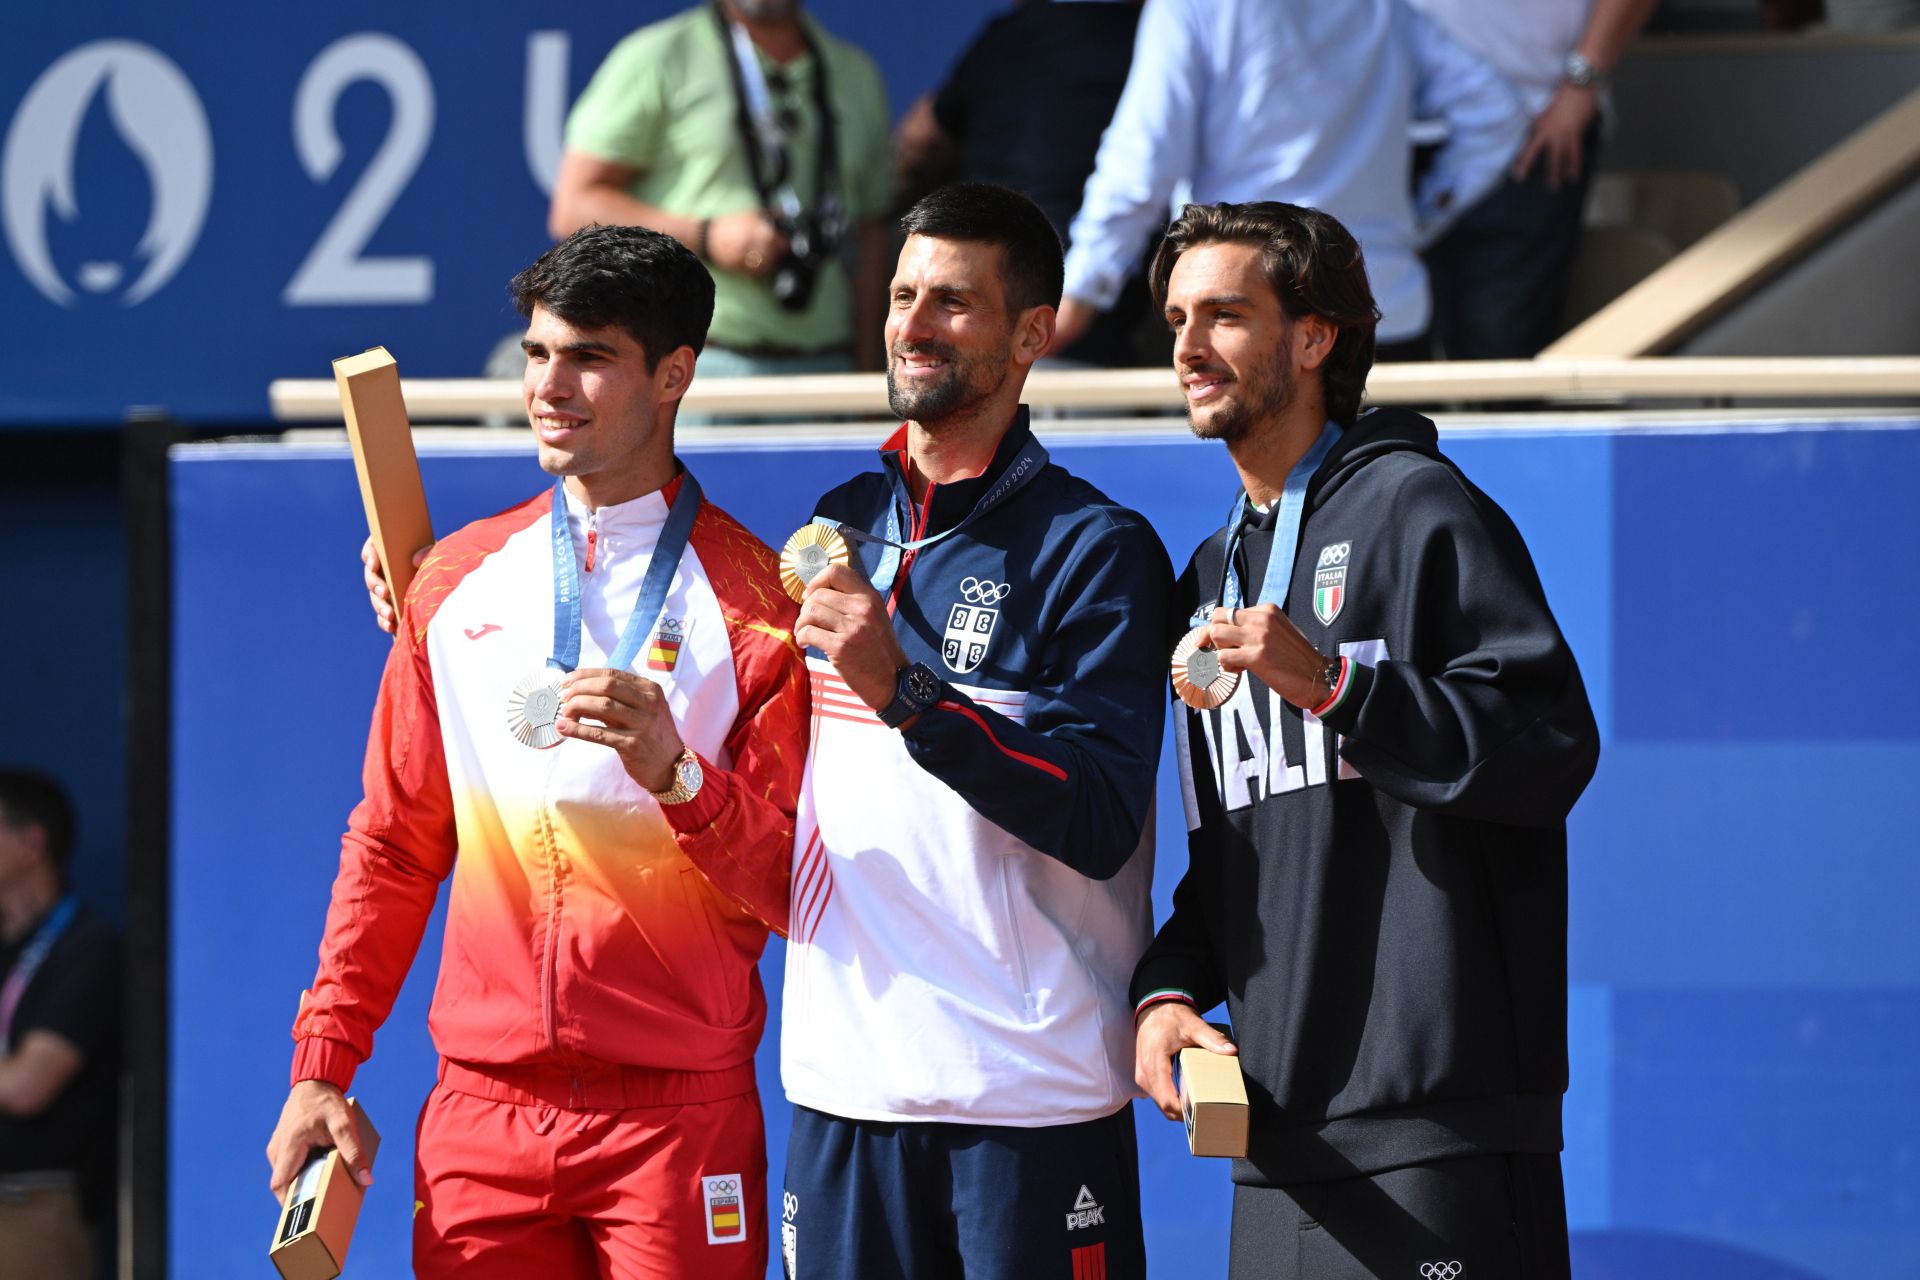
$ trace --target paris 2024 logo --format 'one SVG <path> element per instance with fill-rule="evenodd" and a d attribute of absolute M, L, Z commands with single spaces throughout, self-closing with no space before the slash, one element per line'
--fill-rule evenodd
<path fill-rule="evenodd" d="M 0 221 L 21 272 L 40 293 L 60 306 L 76 306 L 81 292 L 118 297 L 126 307 L 145 301 L 172 278 L 193 250 L 205 220 L 212 188 L 213 146 L 206 114 L 189 80 L 172 61 L 147 45 L 125 40 L 101 40 L 76 48 L 51 65 L 25 94 L 8 130 L 0 163 Z M 56 264 L 50 238 L 49 214 L 69 223 L 79 217 L 75 178 L 82 125 L 98 98 L 116 132 L 147 172 L 151 202 L 145 230 L 125 262 L 104 257 L 79 263 L 70 281 Z"/>

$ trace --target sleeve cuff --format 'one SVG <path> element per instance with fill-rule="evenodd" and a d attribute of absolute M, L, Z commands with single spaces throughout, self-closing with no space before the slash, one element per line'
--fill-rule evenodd
<path fill-rule="evenodd" d="M 1318 706 L 1310 709 L 1310 713 L 1327 725 L 1342 733 L 1350 731 L 1356 723 L 1374 678 L 1374 671 L 1372 667 L 1341 657 L 1341 677 L 1333 692 L 1327 700 Z"/>
<path fill-rule="evenodd" d="M 304 1080 L 317 1080 L 334 1085 L 344 1093 L 349 1090 L 361 1059 L 352 1047 L 343 1042 L 320 1036 L 306 1036 L 297 1040 L 290 1075 L 290 1087 Z"/>
<path fill-rule="evenodd" d="M 1169 1002 L 1178 1002 L 1186 1004 L 1197 1009 L 1197 1001 L 1192 994 L 1184 990 L 1173 988 L 1161 988 L 1149 992 L 1136 1002 L 1134 1009 L 1136 1019 L 1141 1012 L 1154 1005 Z"/>
<path fill-rule="evenodd" d="M 689 800 L 680 804 L 660 804 L 660 809 L 669 826 L 676 834 L 695 835 L 712 826 L 727 805 L 733 783 L 733 775 L 718 768 L 704 756 L 696 752 L 702 770 L 703 782 L 699 791 Z"/>

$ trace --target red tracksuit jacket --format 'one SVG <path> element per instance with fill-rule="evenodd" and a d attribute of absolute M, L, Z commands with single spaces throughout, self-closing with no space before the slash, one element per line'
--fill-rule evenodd
<path fill-rule="evenodd" d="M 452 877 L 444 945 L 429 1025 L 441 1055 L 472 1064 L 618 1064 L 678 1071 L 717 1071 L 751 1062 L 766 1011 L 756 966 L 769 930 L 786 932 L 791 844 L 809 720 L 806 669 L 790 635 L 797 607 L 779 589 L 775 556 L 722 510 L 702 505 L 660 619 L 634 667 L 663 685 L 683 739 L 701 756 L 706 781 L 693 801 L 663 810 L 607 747 L 570 739 L 545 752 L 521 745 L 507 730 L 508 696 L 518 680 L 542 667 L 553 642 L 550 492 L 443 539 L 418 574 L 378 692 L 364 769 L 365 797 L 349 818 L 314 982 L 296 1021 L 292 1077 L 349 1086 L 410 967 L 441 882 Z M 582 668 L 604 665 L 630 613 L 678 481 L 659 492 L 590 513 L 567 501 L 583 596 Z"/>

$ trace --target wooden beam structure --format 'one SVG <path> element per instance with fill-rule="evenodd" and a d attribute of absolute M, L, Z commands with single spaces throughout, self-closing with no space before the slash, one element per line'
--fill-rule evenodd
<path fill-rule="evenodd" d="M 1920 89 L 1645 278 L 1550 346 L 1541 360 L 1630 358 L 1668 353 L 1721 314 L 1812 251 L 1897 188 L 1920 175 Z"/>
<path fill-rule="evenodd" d="M 1569 359 L 1391 364 L 1375 367 L 1368 381 L 1369 403 L 1423 406 L 1553 401 L 1623 403 L 1648 400 L 1791 400 L 1852 403 L 1920 398 L 1920 357 L 1824 358 L 1723 358 L 1689 359 Z M 851 415 L 872 419 L 888 419 L 884 379 L 879 374 L 837 374 L 760 378 L 696 378 L 685 402 L 691 411 L 749 414 L 775 421 L 802 422 Z M 1038 371 L 1029 378 L 1025 400 L 1036 408 L 1094 411 L 1112 414 L 1176 411 L 1182 402 L 1171 370 L 1159 369 Z M 416 422 L 471 421 L 495 416 L 519 426 L 524 420 L 519 384 L 509 379 L 406 379 L 404 397 Z M 333 380 L 291 379 L 272 383 L 270 398 L 275 419 L 289 423 L 341 423 L 341 397 Z"/>

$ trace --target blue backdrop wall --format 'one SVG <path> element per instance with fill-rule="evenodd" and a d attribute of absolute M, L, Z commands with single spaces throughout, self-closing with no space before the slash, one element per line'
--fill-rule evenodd
<path fill-rule="evenodd" d="M 399 4 L 344 0 L 325 5 L 103 3 L 38 9 L 0 44 L 0 425 L 119 422 L 130 406 L 163 406 L 179 421 L 263 421 L 272 377 L 327 377 L 330 360 L 380 336 L 411 376 L 478 376 L 491 346 L 514 328 L 504 283 L 547 245 L 546 202 L 567 109 L 616 39 L 692 0 L 554 6 L 507 0 Z M 807 7 L 830 29 L 868 49 L 884 72 L 896 114 L 940 79 L 983 19 L 1003 5 L 986 0 L 927 5 L 811 0 Z M 47 377 L 49 351 L 70 376 Z"/>
<path fill-rule="evenodd" d="M 1920 944 L 1912 906 L 1919 896 L 1920 684 L 1911 675 L 1920 512 L 1900 495 L 1920 466 L 1920 421 L 1891 423 L 1451 432 L 1445 446 L 1518 521 L 1584 668 L 1607 743 L 1599 774 L 1572 818 L 1572 1086 L 1565 1163 L 1579 1277 L 1892 1280 L 1920 1272 Z M 273 1213 L 260 1152 L 283 1098 L 295 998 L 308 981 L 385 643 L 368 621 L 355 563 L 362 516 L 345 446 L 191 446 L 171 466 L 175 547 L 171 1250 L 175 1275 L 260 1276 Z M 412 1119 L 434 1076 L 424 1025 L 438 925 L 357 1089 L 385 1134 L 376 1184 L 354 1247 L 354 1275 L 406 1274 Z M 1151 516 L 1178 563 L 1224 514 L 1232 479 L 1219 452 L 1173 434 L 1050 440 L 1057 459 Z M 1223 1275 L 1230 1193 L 1224 1164 L 1188 1158 L 1178 1129 L 1137 1105 L 1151 1259 L 1161 1273 Z M 711 497 L 775 542 L 807 516 L 814 496 L 870 461 L 865 449 L 689 450 Z M 524 445 L 427 449 L 426 486 L 441 529 L 509 505 L 542 484 Z M 1161 916 L 1186 857 L 1171 769 L 1163 770 L 1156 910 Z M 786 1132 L 771 1034 L 760 1059 L 777 1170 Z M 763 962 L 769 992 L 780 992 L 778 943 Z"/>

